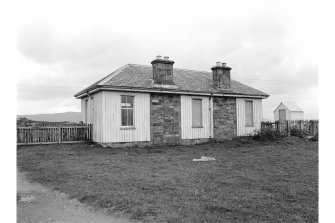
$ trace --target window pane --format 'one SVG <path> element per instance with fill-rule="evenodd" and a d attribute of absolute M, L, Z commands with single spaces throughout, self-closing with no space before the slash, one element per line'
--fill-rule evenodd
<path fill-rule="evenodd" d="M 122 126 L 133 126 L 134 123 L 133 118 L 133 110 L 134 96 L 121 95 L 121 112 Z"/>
<path fill-rule="evenodd" d="M 128 126 L 133 126 L 133 109 L 127 109 L 128 115 Z"/>
<path fill-rule="evenodd" d="M 126 100 L 127 96 L 121 96 L 121 103 L 126 103 L 127 101 Z"/>
<path fill-rule="evenodd" d="M 192 127 L 202 127 L 202 100 L 200 99 L 192 99 Z"/>
<path fill-rule="evenodd" d="M 122 122 L 122 126 L 127 126 L 127 109 L 121 109 L 121 116 Z"/>
<path fill-rule="evenodd" d="M 127 96 L 127 107 L 133 108 L 133 101 L 134 97 L 132 96 Z"/>
<path fill-rule="evenodd" d="M 253 126 L 253 102 L 251 101 L 246 101 L 245 104 L 245 120 L 246 126 Z"/>
<path fill-rule="evenodd" d="M 128 108 L 133 108 L 133 103 L 134 97 L 132 96 L 123 96 L 125 95 L 121 96 L 121 107 L 123 108 L 127 107 Z"/>

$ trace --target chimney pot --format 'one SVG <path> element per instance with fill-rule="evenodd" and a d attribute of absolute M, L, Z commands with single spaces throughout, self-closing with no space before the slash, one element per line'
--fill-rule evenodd
<path fill-rule="evenodd" d="M 157 55 L 156 58 L 157 59 L 162 59 L 162 56 L 161 55 Z"/>
<path fill-rule="evenodd" d="M 221 62 L 216 62 L 216 66 L 220 67 L 221 66 Z"/>
<path fill-rule="evenodd" d="M 164 56 L 164 60 L 169 60 L 169 56 Z"/>
<path fill-rule="evenodd" d="M 222 63 L 222 67 L 226 67 L 226 64 L 228 63 Z"/>

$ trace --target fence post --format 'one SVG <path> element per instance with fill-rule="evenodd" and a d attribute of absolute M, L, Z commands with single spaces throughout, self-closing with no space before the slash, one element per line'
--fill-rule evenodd
<path fill-rule="evenodd" d="M 312 135 L 315 136 L 317 131 L 316 132 L 316 128 L 317 124 L 316 121 L 310 121 L 311 125 Z"/>
<path fill-rule="evenodd" d="M 58 126 L 58 143 L 61 143 L 61 126 Z"/>
<path fill-rule="evenodd" d="M 93 124 L 88 125 L 90 126 L 89 129 L 89 140 L 93 141 L 92 140 L 93 136 Z"/>
<path fill-rule="evenodd" d="M 286 123 L 287 121 L 287 135 L 290 136 L 291 136 L 290 129 L 291 131 L 289 122 L 287 119 Z"/>

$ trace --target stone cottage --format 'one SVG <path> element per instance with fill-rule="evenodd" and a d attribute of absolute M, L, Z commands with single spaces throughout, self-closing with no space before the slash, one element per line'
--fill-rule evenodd
<path fill-rule="evenodd" d="M 191 144 L 213 140 L 230 139 L 234 137 L 250 134 L 260 129 L 262 117 L 262 100 L 270 95 L 231 79 L 231 68 L 224 63 L 217 62 L 215 66 L 211 67 L 211 72 L 198 71 L 174 68 L 174 62 L 167 57 L 158 56 L 151 62 L 151 66 L 128 64 L 113 72 L 75 95 L 76 98 L 81 99 L 81 110 L 83 123 L 93 124 L 93 141 L 106 146 L 122 146 L 164 144 Z"/>

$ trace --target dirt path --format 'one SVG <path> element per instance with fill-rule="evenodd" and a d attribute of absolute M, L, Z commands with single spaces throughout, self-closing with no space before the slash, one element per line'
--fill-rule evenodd
<path fill-rule="evenodd" d="M 85 205 L 73 199 L 69 199 L 65 194 L 55 191 L 53 191 L 39 184 L 29 182 L 23 173 L 17 173 L 17 192 L 18 196 L 17 205 L 17 222 L 28 223 L 28 222 L 41 223 L 51 222 L 64 223 L 86 222 L 117 223 L 130 223 L 131 221 L 121 218 L 114 218 L 105 214 L 94 211 Z"/>

